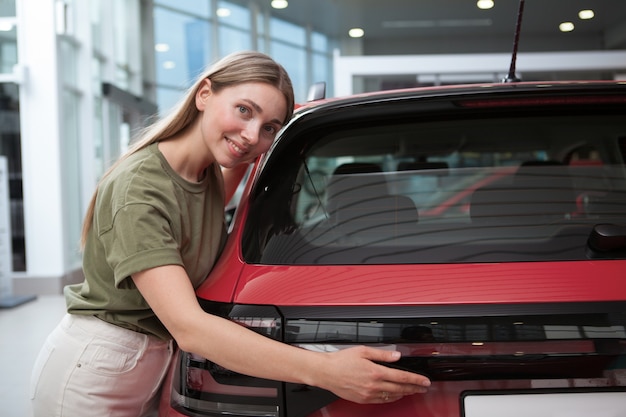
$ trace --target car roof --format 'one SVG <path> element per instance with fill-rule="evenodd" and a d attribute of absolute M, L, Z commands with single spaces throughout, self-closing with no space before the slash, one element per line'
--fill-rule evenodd
<path fill-rule="evenodd" d="M 506 83 L 457 84 L 453 85 L 419 87 L 393 90 L 385 90 L 355 94 L 349 96 L 329 98 L 306 102 L 298 105 L 295 111 L 295 115 L 320 108 L 339 107 L 360 103 L 377 102 L 392 99 L 397 99 L 423 97 L 451 97 L 467 95 L 500 94 L 512 94 L 542 91 L 542 93 L 553 92 L 570 92 L 577 91 L 581 92 L 602 89 L 617 89 L 626 92 L 626 80 L 599 80 L 595 81 L 537 81 Z"/>

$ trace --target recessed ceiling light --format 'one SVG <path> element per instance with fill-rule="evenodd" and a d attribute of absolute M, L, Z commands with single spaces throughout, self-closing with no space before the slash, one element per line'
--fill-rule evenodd
<path fill-rule="evenodd" d="M 594 10 L 587 9 L 585 10 L 583 10 L 579 11 L 578 15 L 580 19 L 585 20 L 592 19 L 595 15 L 593 11 Z"/>
<path fill-rule="evenodd" d="M 231 15 L 231 10 L 227 8 L 218 8 L 216 12 L 217 16 L 220 17 L 227 17 Z"/>
<path fill-rule="evenodd" d="M 177 66 L 176 65 L 174 61 L 165 61 L 163 64 L 163 68 L 166 69 L 173 69 Z"/>
<path fill-rule="evenodd" d="M 351 28 L 348 33 L 350 37 L 355 38 L 360 38 L 364 36 L 364 30 L 360 28 Z"/>
<path fill-rule="evenodd" d="M 477 2 L 477 6 L 478 8 L 483 10 L 490 9 L 494 7 L 494 1 L 492 0 L 478 0 Z"/>
<path fill-rule="evenodd" d="M 1 22 L 0 23 L 0 31 L 5 32 L 11 31 L 15 28 L 15 24 L 13 22 L 7 21 L 3 21 Z"/>
<path fill-rule="evenodd" d="M 570 32 L 574 30 L 574 24 L 571 22 L 564 22 L 559 25 L 559 30 L 563 32 Z"/>
<path fill-rule="evenodd" d="M 157 43 L 155 46 L 155 51 L 160 52 L 165 52 L 169 51 L 170 48 L 168 44 L 164 43 Z"/>
<path fill-rule="evenodd" d="M 286 0 L 272 0 L 271 5 L 273 8 L 278 9 L 283 9 L 288 7 L 288 1 Z"/>

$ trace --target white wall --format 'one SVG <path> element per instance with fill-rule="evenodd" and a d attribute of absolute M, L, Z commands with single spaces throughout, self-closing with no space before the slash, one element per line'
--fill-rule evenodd
<path fill-rule="evenodd" d="M 24 73 L 23 79 L 20 85 L 20 112 L 22 155 L 22 168 L 27 269 L 26 276 L 61 276 L 64 272 L 63 234 L 64 232 L 61 209 L 62 188 L 60 171 L 59 138 L 61 133 L 60 124 L 59 82 L 55 28 L 55 1 L 38 1 L 36 7 L 29 7 L 22 1 L 17 1 L 18 31 L 18 60 Z"/>
<path fill-rule="evenodd" d="M 336 52 L 334 58 L 334 74 L 335 96 L 346 96 L 354 93 L 354 76 L 373 76 L 412 74 L 416 76 L 445 76 L 450 83 L 456 79 L 460 82 L 477 75 L 508 74 L 512 54 L 504 53 L 485 54 L 423 55 L 347 56 L 341 56 Z M 608 71 L 622 73 L 626 70 L 626 51 L 586 51 L 581 52 L 553 52 L 521 53 L 517 54 L 516 73 L 523 78 L 524 72 L 597 71 Z"/>

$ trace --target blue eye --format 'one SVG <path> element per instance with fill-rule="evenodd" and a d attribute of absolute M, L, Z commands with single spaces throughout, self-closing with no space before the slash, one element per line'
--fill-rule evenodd
<path fill-rule="evenodd" d="M 266 132 L 267 136 L 271 137 L 273 139 L 277 133 L 278 129 L 274 126 L 272 125 L 268 125 L 264 127 L 264 131 Z"/>

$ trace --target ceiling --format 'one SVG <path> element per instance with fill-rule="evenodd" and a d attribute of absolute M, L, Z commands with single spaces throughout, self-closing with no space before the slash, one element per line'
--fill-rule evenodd
<path fill-rule="evenodd" d="M 489 10 L 479 10 L 474 0 L 289 0 L 289 7 L 281 10 L 270 10 L 273 15 L 300 25 L 306 25 L 339 41 L 342 53 L 356 53 L 366 55 L 415 53 L 504 52 L 510 50 L 513 42 L 520 2 L 513 0 L 495 0 L 495 7 Z M 626 7 L 623 0 L 525 0 L 520 40 L 520 51 L 561 50 L 597 50 L 626 49 Z M 347 36 L 348 29 L 360 26 L 365 32 L 365 36 L 358 41 L 350 40 Z M 579 9 L 594 9 L 595 17 L 590 20 L 579 20 L 578 15 Z M 573 32 L 561 33 L 558 28 L 559 24 L 568 20 L 576 24 Z M 270 0 L 249 0 L 257 2 L 261 10 L 268 9 Z M 351 52 L 342 50 L 356 41 L 359 45 Z"/>

